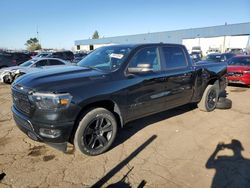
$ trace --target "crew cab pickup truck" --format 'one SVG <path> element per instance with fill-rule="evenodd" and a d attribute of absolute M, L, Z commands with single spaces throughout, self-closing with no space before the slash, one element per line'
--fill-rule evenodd
<path fill-rule="evenodd" d="M 127 122 L 189 103 L 197 103 L 199 108 L 203 111 L 209 112 L 214 110 L 219 96 L 220 91 L 224 90 L 226 86 L 225 76 L 226 70 L 226 64 L 222 63 L 204 62 L 196 65 L 192 62 L 186 49 L 183 45 L 158 43 L 160 44 L 153 44 L 115 45 L 98 48 L 78 63 L 78 66 L 66 66 L 59 68 L 53 68 L 43 71 L 34 73 L 30 73 L 19 78 L 12 84 L 12 89 L 13 103 L 12 110 L 15 121 L 18 127 L 32 139 L 37 141 L 44 142 L 61 150 L 67 150 L 67 143 L 72 143 L 78 151 L 88 155 L 97 155 L 102 153 L 110 148 L 117 134 L 118 126 L 123 127 Z"/>

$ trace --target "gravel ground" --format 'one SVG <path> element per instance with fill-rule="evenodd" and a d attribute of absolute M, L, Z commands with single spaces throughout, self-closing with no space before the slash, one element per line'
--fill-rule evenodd
<path fill-rule="evenodd" d="M 104 154 L 94 157 L 84 156 L 75 151 L 71 145 L 67 153 L 63 153 L 43 144 L 32 141 L 15 126 L 10 109 L 12 102 L 10 92 L 10 86 L 1 84 L 0 89 L 0 187 L 88 187 L 92 186 L 115 187 L 199 187 L 231 187 L 250 187 L 250 166 L 249 162 L 250 154 L 250 89 L 242 87 L 227 87 L 228 97 L 234 102 L 231 110 L 216 110 L 210 113 L 202 112 L 194 107 L 184 106 L 129 123 L 124 129 L 119 130 L 118 137 L 112 149 Z M 223 147 L 216 145 L 221 142 L 228 144 Z"/>

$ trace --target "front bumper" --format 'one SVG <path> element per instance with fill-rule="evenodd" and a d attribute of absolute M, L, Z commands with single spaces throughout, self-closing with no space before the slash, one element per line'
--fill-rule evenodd
<path fill-rule="evenodd" d="M 18 111 L 13 105 L 12 107 L 13 117 L 17 125 L 21 131 L 25 133 L 28 137 L 35 141 L 42 142 L 43 142 L 53 147 L 62 151 L 66 151 L 67 147 L 67 142 L 69 141 L 71 134 L 73 128 L 74 122 L 68 122 L 53 124 L 46 123 L 36 122 L 32 120 Z M 55 129 L 60 130 L 60 134 L 58 137 L 54 138 L 50 138 L 42 136 L 39 132 L 40 128 L 47 129 Z"/>
<path fill-rule="evenodd" d="M 242 84 L 246 85 L 250 85 L 250 75 L 243 75 L 241 76 L 229 76 L 227 77 L 228 81 L 228 83 Z"/>

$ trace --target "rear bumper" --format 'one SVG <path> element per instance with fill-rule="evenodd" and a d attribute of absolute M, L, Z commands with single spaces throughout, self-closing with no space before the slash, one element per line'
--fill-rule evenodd
<path fill-rule="evenodd" d="M 58 124 L 54 124 L 35 122 L 30 119 L 26 116 L 21 113 L 13 106 L 12 107 L 13 117 L 19 129 L 23 132 L 30 138 L 35 141 L 42 142 L 43 142 L 62 151 L 66 151 L 67 147 L 67 141 L 68 143 L 73 128 L 74 122 L 67 122 Z M 50 138 L 42 136 L 40 132 L 41 128 L 49 130 L 50 129 L 56 130 L 60 130 L 60 135 L 54 138 Z"/>

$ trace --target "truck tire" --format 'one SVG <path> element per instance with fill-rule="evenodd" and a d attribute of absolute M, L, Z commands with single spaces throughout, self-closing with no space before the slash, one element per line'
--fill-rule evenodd
<path fill-rule="evenodd" d="M 80 121 L 74 137 L 74 144 L 77 150 L 84 154 L 93 156 L 101 154 L 108 150 L 111 146 L 116 136 L 117 132 L 117 122 L 115 117 L 113 113 L 104 108 L 96 108 L 89 110 L 83 117 Z"/>
<path fill-rule="evenodd" d="M 232 106 L 232 101 L 231 100 L 224 97 L 220 97 L 216 105 L 216 108 L 219 109 L 230 109 Z"/>
<path fill-rule="evenodd" d="M 214 85 L 208 85 L 204 92 L 201 100 L 198 104 L 198 108 L 202 111 L 209 112 L 213 111 L 216 107 L 217 102 L 218 100 L 219 92 L 218 88 L 215 83 Z"/>

